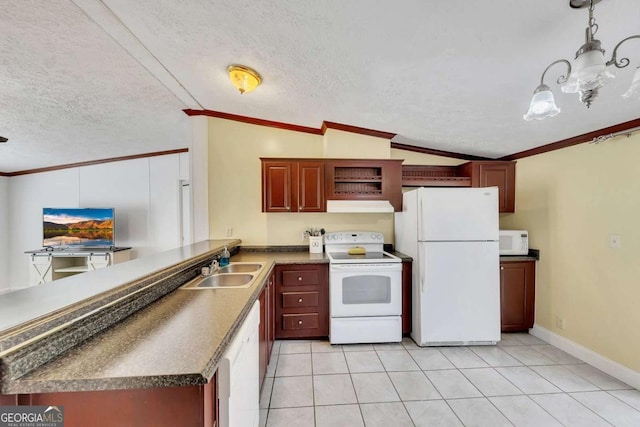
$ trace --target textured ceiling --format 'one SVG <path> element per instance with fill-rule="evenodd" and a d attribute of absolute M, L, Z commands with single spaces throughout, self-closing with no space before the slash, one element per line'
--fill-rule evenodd
<path fill-rule="evenodd" d="M 640 42 L 636 39 L 622 46 L 619 54 L 631 56 L 633 66 L 617 71 L 617 78 L 604 89 L 589 111 L 578 102 L 576 94 L 563 94 L 554 81 L 562 72 L 561 66 L 550 71 L 545 81 L 554 91 L 561 115 L 539 122 L 525 122 L 522 117 L 544 68 L 557 58 L 571 59 L 583 41 L 587 11 L 570 9 L 566 0 L 515 1 L 511 0 L 426 2 L 422 0 L 385 2 L 349 0 L 255 2 L 247 0 L 109 0 L 3 1 L 0 45 L 0 134 L 11 139 L 0 146 L 0 171 L 4 172 L 185 147 L 189 145 L 188 121 L 182 108 L 206 109 L 318 128 L 324 120 L 395 133 L 394 142 L 441 150 L 496 158 L 638 118 L 640 103 L 620 99 L 640 61 Z M 620 39 L 640 31 L 640 2 L 636 0 L 602 0 L 594 12 L 601 31 L 597 34 L 608 54 Z M 258 69 L 265 81 L 256 91 L 242 96 L 231 86 L 224 70 L 233 62 Z"/>

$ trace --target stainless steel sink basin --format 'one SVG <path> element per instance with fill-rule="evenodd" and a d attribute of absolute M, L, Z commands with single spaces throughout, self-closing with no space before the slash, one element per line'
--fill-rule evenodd
<path fill-rule="evenodd" d="M 226 273 L 247 273 L 254 272 L 262 268 L 262 264 L 252 263 L 232 263 L 224 267 L 222 267 L 217 271 L 221 274 Z"/>
<path fill-rule="evenodd" d="M 222 287 L 227 288 L 233 287 L 236 288 L 249 287 L 254 277 L 252 274 L 217 274 L 204 278 L 195 284 L 192 288 L 218 288 Z"/>
<path fill-rule="evenodd" d="M 182 289 L 222 289 L 247 288 L 253 285 L 255 277 L 259 275 L 265 263 L 259 262 L 235 262 L 215 270 L 214 274 L 209 276 L 200 275 L 190 281 L 186 284 L 182 286 Z"/>

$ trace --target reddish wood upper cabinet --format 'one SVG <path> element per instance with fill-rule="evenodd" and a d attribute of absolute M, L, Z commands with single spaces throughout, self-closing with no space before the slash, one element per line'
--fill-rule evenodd
<path fill-rule="evenodd" d="M 402 211 L 402 160 L 354 160 L 332 159 L 326 161 L 326 199 L 331 200 L 388 200 L 394 206 L 394 210 Z"/>
<path fill-rule="evenodd" d="M 276 338 L 301 338 L 324 337 L 328 336 L 329 328 L 328 264 L 294 264 L 290 265 L 276 265 L 275 270 L 276 299 L 275 304 L 275 332 Z"/>
<path fill-rule="evenodd" d="M 324 183 L 324 165 L 323 161 L 286 159 L 262 159 L 262 212 L 325 212 Z"/>
<path fill-rule="evenodd" d="M 402 195 L 402 160 L 308 159 L 261 158 L 262 166 L 262 212 L 326 212 L 326 200 L 389 200 L 396 211 L 401 211 Z"/>
<path fill-rule="evenodd" d="M 500 266 L 501 315 L 501 328 L 503 332 L 529 331 L 527 330 L 533 326 L 534 320 L 535 298 L 535 261 L 501 261 Z"/>
<path fill-rule="evenodd" d="M 515 212 L 515 162 L 509 161 L 473 161 L 460 165 L 458 168 L 460 176 L 467 176 L 471 178 L 471 187 L 486 187 L 497 186 L 499 189 L 499 211 L 504 213 Z"/>

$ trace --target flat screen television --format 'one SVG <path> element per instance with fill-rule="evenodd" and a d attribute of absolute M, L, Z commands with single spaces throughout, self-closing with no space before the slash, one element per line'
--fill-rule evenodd
<path fill-rule="evenodd" d="M 115 246 L 115 210 L 111 208 L 43 208 L 43 246 L 56 248 L 101 247 L 110 247 Z"/>

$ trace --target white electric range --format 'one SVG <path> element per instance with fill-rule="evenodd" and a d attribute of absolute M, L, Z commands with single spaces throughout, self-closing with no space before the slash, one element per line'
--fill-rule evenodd
<path fill-rule="evenodd" d="M 330 300 L 330 340 L 332 344 L 397 342 L 402 341 L 402 270 L 401 259 L 383 250 L 384 240 L 382 233 L 358 231 L 351 232 L 333 232 L 325 235 L 325 249 L 330 260 L 329 286 Z"/>

